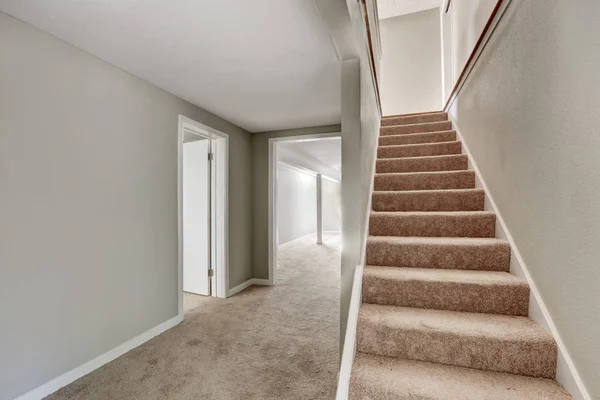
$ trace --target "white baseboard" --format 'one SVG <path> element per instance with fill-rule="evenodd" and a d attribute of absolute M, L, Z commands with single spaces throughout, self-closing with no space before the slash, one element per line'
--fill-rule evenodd
<path fill-rule="evenodd" d="M 514 240 L 507 227 L 490 193 L 477 165 L 474 161 L 457 125 L 449 112 L 447 117 L 453 122 L 453 128 L 456 132 L 458 140 L 462 143 L 463 154 L 468 156 L 469 167 L 474 170 L 476 177 L 476 186 L 485 190 L 485 210 L 495 212 L 497 218 L 496 231 L 496 236 L 509 242 L 511 249 L 510 273 L 527 281 L 530 287 L 529 317 L 549 332 L 555 339 L 558 349 L 558 359 L 556 379 L 576 400 L 592 400 L 562 340 L 538 289 L 530 274 Z"/>
<path fill-rule="evenodd" d="M 131 350 L 137 347 L 158 335 L 177 325 L 183 321 L 183 314 L 180 314 L 127 341 L 103 354 L 59 376 L 24 394 L 14 400 L 39 400 L 53 393 L 63 387 L 86 375 Z"/>
<path fill-rule="evenodd" d="M 340 366 L 338 377 L 338 383 L 336 395 L 336 400 L 348 400 L 350 379 L 356 351 L 356 341 L 358 317 L 362 296 L 362 279 L 364 269 L 362 265 L 358 265 L 355 270 L 352 287 L 351 297 L 348 316 L 347 327 L 345 335 L 344 345 L 342 351 Z"/>
<path fill-rule="evenodd" d="M 228 294 L 228 298 L 242 291 L 252 285 L 271 285 L 270 281 L 267 279 L 263 279 L 251 278 L 244 282 L 229 290 Z"/>
<path fill-rule="evenodd" d="M 253 278 L 252 280 L 252 284 L 255 285 L 262 285 L 267 286 L 271 285 L 271 282 L 267 279 L 263 279 Z"/>

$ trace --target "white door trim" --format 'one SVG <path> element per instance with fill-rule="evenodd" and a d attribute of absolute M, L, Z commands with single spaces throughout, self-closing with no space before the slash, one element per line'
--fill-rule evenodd
<path fill-rule="evenodd" d="M 226 298 L 228 294 L 229 278 L 229 265 L 228 252 L 229 246 L 228 223 L 228 158 L 229 136 L 225 133 L 179 114 L 178 125 L 177 145 L 178 153 L 178 307 L 179 313 L 183 316 L 183 217 L 182 213 L 183 199 L 183 147 L 184 131 L 212 139 L 216 145 L 213 149 L 214 157 L 214 162 L 211 175 L 211 183 L 213 188 L 212 197 L 211 217 L 213 221 L 212 228 L 212 236 L 214 240 L 212 246 L 212 266 L 215 271 L 215 276 L 212 283 L 212 295 L 217 297 Z"/>
<path fill-rule="evenodd" d="M 269 273 L 268 280 L 268 285 L 274 285 L 275 279 L 275 267 L 277 263 L 277 245 L 276 192 L 275 188 L 277 176 L 277 144 L 283 142 L 297 142 L 310 141 L 327 138 L 337 137 L 341 137 L 341 132 L 326 133 L 270 138 L 268 140 L 268 269 Z"/>

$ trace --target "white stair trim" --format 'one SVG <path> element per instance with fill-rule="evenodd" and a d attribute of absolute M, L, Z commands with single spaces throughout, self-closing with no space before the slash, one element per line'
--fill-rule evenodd
<path fill-rule="evenodd" d="M 347 326 L 338 379 L 337 391 L 336 396 L 336 400 L 348 400 L 350 380 L 356 349 L 356 339 L 358 316 L 359 311 L 362 300 L 361 291 L 362 293 L 362 287 L 363 265 L 358 265 L 355 269 L 354 277 L 348 315 Z"/>

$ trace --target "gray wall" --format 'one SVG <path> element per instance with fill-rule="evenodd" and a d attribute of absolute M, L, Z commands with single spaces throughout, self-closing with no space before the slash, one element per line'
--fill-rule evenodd
<path fill-rule="evenodd" d="M 532 0 L 513 2 L 459 96 L 451 111 L 496 204 L 576 366 L 593 399 L 600 398 L 600 241 L 600 26 L 600 2 L 569 2 L 558 0 Z"/>
<path fill-rule="evenodd" d="M 231 287 L 251 278 L 251 135 L 245 131 L 28 25 L 0 12 L 0 278 L 0 400 L 12 399 L 177 315 L 177 126 L 180 113 L 230 134 L 230 239 Z"/>
<path fill-rule="evenodd" d="M 359 1 L 346 0 L 352 25 L 352 34 L 357 44 L 359 58 L 342 61 L 342 180 L 341 184 L 342 204 L 342 241 L 340 307 L 340 355 L 344 345 L 353 280 L 356 267 L 362 260 L 364 253 L 363 241 L 367 232 L 367 217 L 369 213 L 370 191 L 379 133 L 380 117 L 364 34 L 365 24 Z"/>
<path fill-rule="evenodd" d="M 340 132 L 341 128 L 339 124 L 326 126 L 265 132 L 252 134 L 252 181 L 253 185 L 252 218 L 252 223 L 253 229 L 252 233 L 253 253 L 252 257 L 253 263 L 253 278 L 264 279 L 268 279 L 268 189 L 268 139 L 273 138 L 324 133 Z"/>
<path fill-rule="evenodd" d="M 438 110 L 442 109 L 442 79 L 440 19 L 439 8 L 428 10 L 386 19 L 380 21 L 381 44 L 382 48 L 380 89 L 383 115 L 393 115 Z"/>

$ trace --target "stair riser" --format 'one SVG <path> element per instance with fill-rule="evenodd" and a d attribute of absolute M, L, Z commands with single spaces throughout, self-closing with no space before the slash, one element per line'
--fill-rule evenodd
<path fill-rule="evenodd" d="M 388 126 L 381 127 L 380 132 L 380 136 L 418 133 L 433 132 L 441 131 L 452 130 L 452 123 L 449 121 L 442 122 L 436 122 L 420 124 L 412 125 Z"/>
<path fill-rule="evenodd" d="M 379 147 L 378 150 L 377 155 L 379 159 L 384 158 L 418 157 L 457 154 L 461 153 L 461 142 L 446 142 L 448 143 L 425 144 L 397 146 L 387 146 Z"/>
<path fill-rule="evenodd" d="M 363 319 L 358 322 L 357 341 L 358 351 L 364 353 L 451 365 L 469 368 L 546 378 L 554 378 L 556 369 L 557 353 L 556 345 L 552 340 L 536 341 L 499 340 L 495 338 L 488 338 L 484 336 L 476 337 L 450 332 L 436 331 L 424 327 L 418 330 L 406 328 L 394 328 Z"/>
<path fill-rule="evenodd" d="M 371 214 L 369 225 L 369 234 L 375 236 L 399 236 L 422 237 L 485 237 L 490 238 L 495 236 L 495 225 L 496 219 L 494 214 L 485 214 L 473 216 L 466 216 L 442 215 L 444 216 L 431 215 Z"/>
<path fill-rule="evenodd" d="M 442 173 L 438 174 L 418 174 L 396 175 L 392 174 L 388 175 L 376 175 L 374 179 L 374 191 L 423 190 L 464 189 L 470 189 L 475 188 L 475 176 L 473 171 L 463 171 L 456 173 L 446 174 Z"/>
<path fill-rule="evenodd" d="M 433 113 L 431 114 L 424 114 L 400 117 L 388 118 L 382 119 L 381 126 L 401 125 L 434 122 L 447 121 L 448 117 L 447 113 Z"/>
<path fill-rule="evenodd" d="M 413 192 L 374 192 L 372 198 L 372 207 L 374 211 L 483 211 L 485 196 L 482 190 L 477 191 L 457 192 L 421 192 L 417 191 Z"/>
<path fill-rule="evenodd" d="M 507 243 L 490 246 L 471 246 L 437 245 L 419 244 L 399 245 L 369 240 L 366 249 L 366 265 L 445 269 L 454 269 L 509 272 L 510 247 Z"/>
<path fill-rule="evenodd" d="M 528 316 L 529 294 L 529 288 L 525 285 L 489 285 L 472 283 L 416 281 L 400 281 L 385 279 L 365 274 L 363 281 L 362 300 L 366 303 L 446 310 L 521 316 Z"/>
<path fill-rule="evenodd" d="M 448 171 L 463 170 L 468 170 L 468 157 L 465 155 L 455 155 L 453 156 L 442 156 L 427 158 L 415 158 L 393 159 L 378 159 L 376 162 L 376 173 L 395 173 L 418 172 Z"/>
<path fill-rule="evenodd" d="M 410 135 L 402 135 L 384 136 L 379 138 L 379 146 L 401 145 L 430 143 L 447 142 L 456 141 L 456 131 L 444 131 L 442 132 L 427 133 Z"/>

